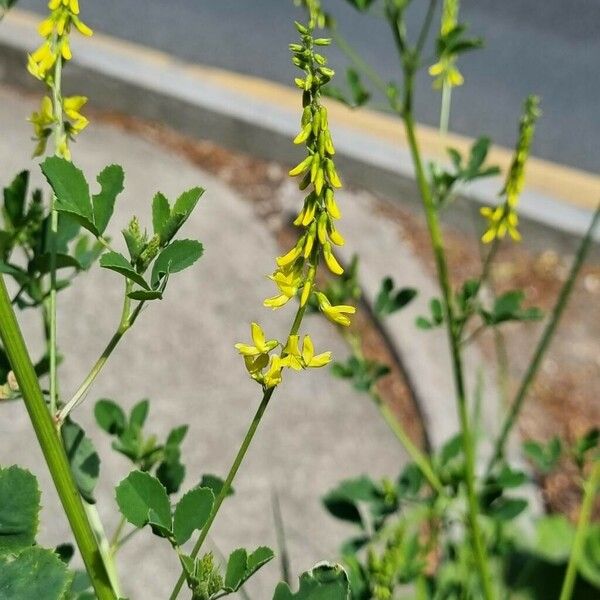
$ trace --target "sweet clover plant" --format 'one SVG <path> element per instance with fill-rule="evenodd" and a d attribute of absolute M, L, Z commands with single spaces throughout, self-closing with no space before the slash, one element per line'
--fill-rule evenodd
<path fill-rule="evenodd" d="M 243 585 L 276 556 L 267 546 L 230 549 L 226 558 L 206 550 L 205 544 L 272 399 L 284 376 L 324 366 L 370 398 L 411 459 L 398 475 L 378 480 L 365 474 L 343 481 L 322 499 L 327 512 L 356 529 L 340 548 L 340 564 L 320 563 L 300 576 L 297 591 L 291 590 L 284 559 L 284 579 L 269 596 L 276 600 L 504 599 L 596 598 L 600 589 L 600 526 L 590 523 L 600 483 L 599 432 L 592 430 L 568 446 L 555 438 L 546 445 L 528 441 L 523 451 L 538 473 L 550 474 L 561 461 L 570 463 L 579 475 L 582 501 L 577 524 L 560 515 L 533 516 L 525 486 L 533 481 L 530 473 L 513 463 L 506 446 L 554 334 L 591 244 L 600 213 L 596 211 L 514 398 L 507 398 L 506 414 L 487 456 L 481 448 L 482 428 L 476 408 L 483 394 L 467 385 L 464 349 L 486 332 L 498 333 L 507 322 L 528 322 L 545 318 L 539 309 L 526 305 L 522 289 L 496 294 L 491 280 L 494 259 L 502 243 L 519 241 L 519 203 L 540 108 L 536 96 L 525 99 L 512 161 L 498 194 L 498 204 L 481 209 L 482 264 L 478 276 L 456 284 L 451 279 L 440 217 L 461 190 L 475 180 L 500 174 L 498 168 L 486 162 L 491 141 L 482 136 L 465 155 L 449 147 L 447 164 L 424 162 L 414 115 L 416 75 L 425 68 L 441 93 L 441 131 L 448 129 L 451 89 L 465 82 L 458 65 L 462 54 L 483 46 L 460 19 L 458 0 L 428 0 L 419 31 L 408 31 L 406 15 L 412 0 L 345 0 L 361 13 L 376 9 L 389 25 L 402 82 L 387 81 L 352 48 L 319 0 L 295 0 L 306 16 L 295 23 L 297 38 L 289 45 L 299 99 L 299 131 L 293 142 L 304 150 L 300 162 L 289 172 L 305 195 L 294 222 L 298 232 L 294 246 L 277 258 L 270 276 L 276 292 L 262 303 L 271 310 L 292 310 L 287 338 L 270 338 L 267 326 L 250 323 L 250 339 L 234 345 L 249 376 L 260 388 L 256 411 L 225 478 L 208 473 L 188 473 L 181 447 L 189 428 L 184 422 L 162 438 L 151 433 L 149 400 L 141 399 L 127 414 L 116 399 L 99 398 L 92 409 L 88 400 L 95 381 L 125 334 L 141 320 L 142 310 L 166 298 L 170 280 L 194 265 L 204 255 L 201 241 L 185 238 L 185 224 L 206 193 L 200 185 L 169 199 L 159 191 L 148 202 L 148 215 L 133 215 L 120 235 L 110 227 L 126 180 L 122 167 L 110 164 L 94 175 L 77 168 L 74 142 L 88 124 L 85 95 L 63 96 L 62 72 L 71 58 L 71 35 L 93 35 L 81 16 L 79 0 L 50 0 L 48 16 L 40 24 L 41 45 L 28 58 L 27 70 L 45 88 L 39 107 L 30 117 L 40 169 L 48 185 L 45 189 L 31 189 L 29 171 L 18 173 L 3 191 L 0 238 L 0 398 L 6 411 L 19 401 L 25 405 L 74 538 L 49 549 L 36 544 L 42 498 L 35 476 L 19 466 L 0 466 L 0 598 L 10 600 L 124 600 L 127 587 L 119 578 L 119 551 L 142 530 L 173 551 L 179 566 L 169 599 L 213 600 L 237 593 L 247 598 Z M 341 186 L 325 97 L 329 96 L 358 109 L 374 97 L 369 86 L 381 93 L 404 127 L 435 260 L 439 294 L 414 324 L 424 332 L 444 327 L 450 352 L 459 431 L 438 450 L 419 448 L 383 399 L 377 386 L 391 368 L 364 353 L 360 335 L 350 329 L 361 291 L 358 256 L 345 269 L 334 253 L 345 241 L 337 226 L 342 216 L 335 193 Z M 58 348 L 56 312 L 61 290 L 76 284 L 78 274 L 98 267 L 111 271 L 124 292 L 116 330 L 72 396 L 66 397 L 60 387 L 59 364 L 70 357 Z M 114 508 L 122 515 L 114 532 L 107 534 L 95 504 L 101 457 L 76 417 L 84 410 L 92 410 L 98 427 L 112 440 L 112 449 L 129 460 L 131 470 L 116 487 Z M 334 362 L 330 350 L 316 349 L 303 321 L 308 311 L 319 312 L 342 333 L 352 350 L 347 360 Z M 383 281 L 371 312 L 381 322 L 409 304 L 419 292 L 388 276 Z M 36 311 L 41 317 L 46 350 L 33 359 L 21 333 L 15 311 Z M 347 90 L 333 85 L 334 74 L 325 54 L 333 42 L 348 56 Z M 433 59 L 425 54 L 432 29 L 436 32 Z M 77 549 L 85 569 L 81 571 L 69 564 Z M 0 3 L 0 18 L 15 2 L 5 0 Z"/>

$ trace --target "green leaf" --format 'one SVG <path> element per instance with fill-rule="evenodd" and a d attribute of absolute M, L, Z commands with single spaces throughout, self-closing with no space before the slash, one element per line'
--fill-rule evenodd
<path fill-rule="evenodd" d="M 51 272 L 51 255 L 47 253 L 48 254 L 37 255 L 29 264 L 30 270 L 43 275 Z M 76 258 L 67 254 L 60 253 L 56 255 L 56 269 L 71 268 L 78 270 L 82 270 L 82 266 Z"/>
<path fill-rule="evenodd" d="M 168 494 L 172 494 L 177 493 L 185 477 L 186 469 L 184 465 L 180 461 L 178 456 L 176 458 L 163 461 L 160 463 L 156 471 L 156 476 L 161 483 L 165 488 Z"/>
<path fill-rule="evenodd" d="M 536 524 L 535 551 L 542 557 L 550 562 L 557 564 L 561 564 L 567 561 L 570 555 L 575 535 L 575 529 L 568 519 L 563 515 L 549 515 L 539 519 Z"/>
<path fill-rule="evenodd" d="M 196 187 L 185 192 L 177 199 L 173 208 L 167 221 L 162 224 L 160 235 L 161 246 L 168 244 L 186 221 L 204 192 L 202 188 Z M 163 205 L 157 208 L 157 222 L 162 220 L 165 208 L 163 199 L 158 201 Z M 154 210 L 153 212 L 153 222 L 154 220 Z"/>
<path fill-rule="evenodd" d="M 14 178 L 10 185 L 3 190 L 5 213 L 13 227 L 18 227 L 22 224 L 25 211 L 25 207 L 29 178 L 29 171 L 22 171 Z"/>
<path fill-rule="evenodd" d="M 97 423 L 103 430 L 111 435 L 121 436 L 127 425 L 127 419 L 124 412 L 119 405 L 109 399 L 102 399 L 96 402 L 94 412 Z"/>
<path fill-rule="evenodd" d="M 57 156 L 53 156 L 45 159 L 41 166 L 42 171 L 53 190 L 56 197 L 55 207 L 58 211 L 70 214 L 78 220 L 82 226 L 91 231 L 94 235 L 98 235 L 98 231 L 94 223 L 94 215 L 88 185 L 83 173 L 70 162 Z"/>
<path fill-rule="evenodd" d="M 155 288 L 158 284 L 162 276 L 168 273 L 174 273 L 179 272 L 193 265 L 203 254 L 203 247 L 200 242 L 193 240 L 175 240 L 160 253 L 155 262 L 153 267 L 151 279 L 152 287 Z"/>
<path fill-rule="evenodd" d="M 149 286 L 142 276 L 138 274 L 128 260 L 122 255 L 116 252 L 109 252 L 102 255 L 100 259 L 100 266 L 116 272 L 133 281 L 145 289 L 150 290 Z"/>
<path fill-rule="evenodd" d="M 487 513 L 494 518 L 501 521 L 509 521 L 515 518 L 527 508 L 528 504 L 527 500 L 520 498 L 514 498 L 500 497 L 492 503 L 492 505 L 487 509 Z"/>
<path fill-rule="evenodd" d="M 168 199 L 161 193 L 159 192 L 153 197 L 152 210 L 153 231 L 160 236 L 171 214 L 171 210 Z"/>
<path fill-rule="evenodd" d="M 210 516 L 214 502 L 214 496 L 211 490 L 207 488 L 195 488 L 184 495 L 178 503 L 174 511 L 173 524 L 173 532 L 178 545 L 183 545 L 191 536 L 194 531 L 202 529 Z"/>
<path fill-rule="evenodd" d="M 200 487 L 208 488 L 212 490 L 216 498 L 219 495 L 225 483 L 223 479 L 215 475 L 211 474 L 206 474 L 202 476 L 199 486 Z M 231 485 L 225 497 L 228 497 L 234 494 L 234 489 Z"/>
<path fill-rule="evenodd" d="M 265 546 L 259 548 L 249 555 L 243 547 L 233 551 L 228 560 L 224 584 L 224 589 L 231 592 L 237 591 L 243 584 L 246 581 L 264 565 L 274 558 L 274 552 L 269 548 Z"/>
<path fill-rule="evenodd" d="M 93 493 L 98 480 L 100 467 L 100 459 L 95 449 L 91 440 L 85 434 L 84 430 L 77 424 L 71 421 L 67 421 L 61 429 L 61 432 L 66 453 L 78 488 L 83 498 L 89 503 L 95 504 Z"/>
<path fill-rule="evenodd" d="M 169 500 L 165 489 L 159 481 L 148 473 L 140 471 L 133 471 L 124 479 L 120 482 L 116 489 L 116 500 L 122 515 L 133 525 L 140 528 L 152 521 L 170 530 L 172 526 L 171 511 Z"/>
<path fill-rule="evenodd" d="M 52 551 L 37 547 L 31 547 L 21 552 L 13 561 L 0 564 L 0 599 L 5 600 L 30 600 L 36 598 L 46 600 L 62 600 L 70 583 L 71 577 L 65 564 Z"/>
<path fill-rule="evenodd" d="M 300 577 L 300 585 L 298 593 L 293 593 L 288 584 L 281 582 L 276 589 L 272 600 L 350 600 L 350 588 L 347 574 L 341 565 L 326 563 L 321 563 L 314 567 L 311 571 L 303 573 Z"/>
<path fill-rule="evenodd" d="M 163 292 L 159 290 L 134 290 L 128 294 L 128 297 L 134 300 L 139 301 L 150 301 L 163 298 Z"/>
<path fill-rule="evenodd" d="M 5 469 L 0 469 L 0 554 L 7 552 L 15 552 L 34 544 L 38 525 L 38 518 L 40 507 L 40 493 L 35 476 L 23 469 L 15 466 Z"/>
<path fill-rule="evenodd" d="M 146 421 L 149 411 L 149 400 L 145 399 L 137 403 L 132 409 L 130 415 L 130 426 L 138 430 L 142 429 Z"/>
<path fill-rule="evenodd" d="M 600 527 L 597 523 L 588 527 L 587 533 L 583 549 L 578 566 L 580 574 L 599 590 L 600 588 Z"/>
<path fill-rule="evenodd" d="M 104 168 L 96 178 L 101 187 L 101 191 L 93 196 L 93 216 L 96 229 L 100 235 L 104 233 L 111 218 L 114 210 L 114 206 L 117 195 L 123 191 L 124 173 L 121 166 L 113 164 Z"/>
<path fill-rule="evenodd" d="M 357 505 L 358 502 L 372 502 L 379 499 L 379 490 L 373 481 L 368 476 L 363 476 L 353 479 L 349 479 L 342 482 L 333 490 L 324 496 L 323 503 L 326 509 L 335 517 L 339 519 L 348 521 L 362 526 L 363 522 L 360 510 Z"/>
<path fill-rule="evenodd" d="M 523 445 L 523 450 L 527 457 L 533 462 L 535 467 L 543 474 L 547 474 L 555 468 L 562 453 L 562 445 L 559 437 L 554 437 L 545 445 L 532 440 L 526 441 Z"/>
<path fill-rule="evenodd" d="M 358 10 L 362 12 L 366 12 L 368 10 L 375 0 L 345 0 L 351 5 Z"/>

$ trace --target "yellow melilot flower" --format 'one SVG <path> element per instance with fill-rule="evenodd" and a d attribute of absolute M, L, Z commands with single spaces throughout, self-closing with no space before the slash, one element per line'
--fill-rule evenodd
<path fill-rule="evenodd" d="M 355 314 L 356 308 L 349 305 L 342 305 L 332 306 L 325 294 L 316 291 L 320 309 L 328 319 L 335 323 L 345 326 L 349 326 L 350 324 L 349 314 Z"/>
<path fill-rule="evenodd" d="M 433 84 L 434 89 L 441 89 L 444 85 L 448 85 L 452 87 L 457 87 L 463 85 L 464 79 L 462 75 L 456 66 L 456 59 L 453 57 L 443 57 L 436 63 L 430 66 L 428 70 L 429 75 L 435 78 Z"/>
<path fill-rule="evenodd" d="M 317 355 L 314 354 L 314 346 L 310 336 L 306 335 L 303 340 L 302 351 L 299 347 L 299 335 L 291 335 L 284 350 L 284 357 L 282 361 L 285 365 L 297 371 L 308 368 L 318 368 L 326 365 L 332 360 L 332 352 L 327 352 Z"/>
<path fill-rule="evenodd" d="M 28 56 L 28 63 L 27 68 L 30 74 L 31 74 L 38 79 L 43 80 L 56 63 L 57 57 L 49 42 L 45 42 L 38 49 Z"/>
<path fill-rule="evenodd" d="M 251 336 L 255 346 L 239 343 L 235 344 L 235 347 L 242 355 L 247 356 L 255 357 L 261 354 L 267 354 L 277 346 L 278 344 L 277 340 L 269 340 L 267 341 L 263 330 L 257 323 L 253 322 L 251 324 Z"/>
<path fill-rule="evenodd" d="M 282 380 L 282 370 L 285 365 L 279 355 L 272 355 L 270 363 L 269 368 L 262 378 L 262 382 L 265 388 L 271 388 L 276 386 L 280 384 Z"/>
<path fill-rule="evenodd" d="M 481 239 L 485 243 L 489 243 L 497 238 L 502 240 L 507 232 L 514 241 L 522 239 L 518 230 L 518 220 L 517 206 L 525 183 L 525 168 L 533 139 L 537 119 L 540 115 L 539 100 L 536 96 L 529 96 L 525 102 L 524 111 L 519 123 L 519 135 L 513 159 L 509 170 L 504 188 L 501 193 L 505 198 L 504 204 L 495 208 L 487 207 L 482 208 L 480 212 L 488 221 L 488 226 Z"/>

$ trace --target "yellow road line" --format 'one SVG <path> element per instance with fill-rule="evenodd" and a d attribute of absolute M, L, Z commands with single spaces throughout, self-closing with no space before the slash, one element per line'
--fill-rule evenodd
<path fill-rule="evenodd" d="M 96 32 L 86 44 L 93 44 L 147 63 L 163 67 L 171 65 L 197 80 L 200 87 L 203 81 L 210 81 L 224 88 L 278 107 L 293 110 L 298 108 L 298 94 L 290 87 L 250 76 L 196 64 L 185 63 L 163 52 Z M 527 171 L 527 187 L 544 193 L 552 197 L 581 208 L 594 209 L 600 199 L 600 177 L 591 173 L 534 157 L 529 160 Z M 403 129 L 397 118 L 369 110 L 354 111 L 336 102 L 329 102 L 331 120 L 343 126 L 390 143 L 407 147 Z M 430 158 L 446 158 L 445 148 L 452 146 L 465 153 L 473 142 L 473 138 L 452 134 L 442 138 L 436 129 L 425 125 L 419 125 L 417 133 L 425 155 Z M 10 26 L 11 21 L 23 27 L 35 29 L 40 18 L 32 12 L 14 9 L 8 16 L 4 26 Z M 489 155 L 490 162 L 499 165 L 504 172 L 512 159 L 512 150 L 499 146 L 493 146 Z"/>

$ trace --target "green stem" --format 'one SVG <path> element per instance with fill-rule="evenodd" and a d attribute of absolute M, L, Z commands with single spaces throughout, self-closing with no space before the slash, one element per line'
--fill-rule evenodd
<path fill-rule="evenodd" d="M 418 467 L 433 489 L 440 494 L 444 494 L 443 485 L 435 473 L 427 457 L 414 443 L 394 414 L 391 410 L 374 389 L 368 393 L 374 402 L 387 425 L 405 449 L 411 459 Z"/>
<path fill-rule="evenodd" d="M 446 136 L 449 128 L 449 124 L 451 101 L 452 89 L 450 85 L 445 81 L 442 88 L 442 95 L 440 115 L 440 124 L 439 128 L 441 136 Z"/>
<path fill-rule="evenodd" d="M 125 517 L 121 516 L 120 520 L 110 540 L 109 544 L 111 549 L 111 553 L 115 554 L 119 547 L 119 541 L 124 528 L 128 522 Z"/>
<path fill-rule="evenodd" d="M 63 507 L 93 586 L 99 600 L 116 600 L 98 545 L 86 516 L 85 511 L 72 475 L 69 463 L 60 439 L 57 435 L 52 418 L 48 412 L 38 380 L 20 329 L 2 276 L 0 276 L 0 338 L 5 349 L 22 393 L 23 399 Z"/>
<path fill-rule="evenodd" d="M 71 399 L 64 405 L 56 415 L 56 425 L 60 428 L 72 410 L 76 408 L 82 401 L 96 378 L 102 370 L 112 353 L 126 332 L 132 327 L 140 313 L 144 303 L 141 301 L 130 315 L 130 309 L 131 301 L 128 295 L 132 287 L 130 280 L 127 280 L 125 290 L 125 296 L 122 313 L 119 325 L 116 331 L 100 356 L 93 366 L 88 374 Z"/>
<path fill-rule="evenodd" d="M 572 596 L 576 580 L 578 564 L 579 564 L 592 513 L 597 490 L 600 486 L 600 460 L 597 459 L 592 466 L 592 471 L 588 480 L 584 484 L 584 494 L 574 540 L 559 600 L 570 600 Z"/>
<path fill-rule="evenodd" d="M 55 207 L 56 197 L 52 195 L 51 220 L 50 247 L 50 284 L 49 307 L 49 361 L 50 413 L 55 414 L 58 405 L 57 362 L 57 277 L 56 258 L 57 252 L 56 243 L 58 231 L 58 213 Z M 55 122 L 55 128 L 54 132 L 56 153 L 58 154 L 60 140 L 64 131 L 64 125 L 61 94 L 62 56 L 58 55 L 56 62 L 52 87 L 53 107 Z"/>
<path fill-rule="evenodd" d="M 195 558 L 198 554 L 204 542 L 215 519 L 224 500 L 227 496 L 231 488 L 232 483 L 243 461 L 254 436 L 275 389 L 276 388 L 270 388 L 264 392 L 262 400 L 244 438 L 232 465 L 222 488 L 216 499 L 210 516 L 191 552 L 191 557 Z M 185 574 L 182 572 L 168 600 L 175 600 L 177 597 L 185 581 Z"/>
<path fill-rule="evenodd" d="M 102 556 L 107 573 L 114 591 L 117 597 L 121 597 L 122 593 L 114 557 L 96 506 L 83 501 L 83 505 L 89 522 L 98 543 L 99 550 Z"/>
<path fill-rule="evenodd" d="M 426 177 L 415 133 L 415 125 L 412 113 L 414 70 L 414 61 L 404 59 L 404 80 L 405 90 L 403 116 L 407 138 L 416 173 L 417 183 L 422 200 L 434 254 L 439 284 L 442 292 L 451 355 L 452 365 L 465 460 L 465 481 L 468 504 L 468 521 L 471 534 L 473 550 L 479 573 L 484 597 L 488 600 L 493 598 L 491 579 L 486 551 L 479 526 L 478 515 L 479 509 L 475 486 L 475 459 L 473 435 L 470 427 L 460 345 L 460 339 L 457 334 L 450 281 L 439 217 L 434 204 L 430 187 Z M 397 25 L 392 29 L 398 32 L 402 31 Z"/>
<path fill-rule="evenodd" d="M 530 363 L 527 369 L 508 414 L 505 419 L 499 436 L 495 444 L 494 451 L 488 465 L 487 472 L 489 474 L 498 461 L 502 458 L 509 434 L 515 425 L 529 390 L 535 378 L 547 350 L 551 342 L 573 289 L 574 285 L 591 245 L 595 229 L 600 219 L 600 205 L 598 205 L 587 231 L 579 247 L 568 277 L 560 291 L 557 301 Z"/>
<path fill-rule="evenodd" d="M 275 390 L 275 386 L 264 391 L 262 400 L 249 427 L 227 476 L 222 488 L 214 503 L 210 517 L 201 532 L 199 538 L 194 546 L 190 556 L 194 559 L 198 554 L 207 536 L 224 500 L 227 496 L 231 488 L 234 479 L 244 459 L 248 449 L 257 430 L 264 413 Z M 303 318 L 307 308 L 307 304 L 298 308 L 288 338 L 293 335 L 297 335 Z M 175 600 L 177 597 L 185 581 L 185 573 L 182 572 L 168 600 Z M 311 265 L 316 268 L 316 262 Z"/>

